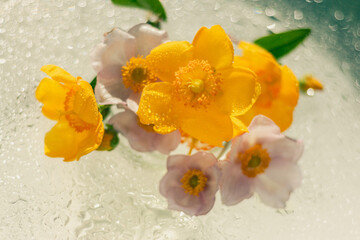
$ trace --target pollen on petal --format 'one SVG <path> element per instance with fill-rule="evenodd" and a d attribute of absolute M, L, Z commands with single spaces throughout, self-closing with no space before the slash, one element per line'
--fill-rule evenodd
<path fill-rule="evenodd" d="M 176 79 L 173 83 L 174 89 L 174 96 L 179 100 L 183 102 L 185 106 L 198 107 L 205 107 L 215 100 L 215 97 L 221 89 L 222 79 L 220 74 L 216 72 L 214 68 L 205 60 L 191 60 L 186 67 L 181 67 L 175 74 Z"/>

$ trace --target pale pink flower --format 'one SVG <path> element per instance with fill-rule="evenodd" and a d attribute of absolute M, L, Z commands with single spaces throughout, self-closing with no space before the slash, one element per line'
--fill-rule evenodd
<path fill-rule="evenodd" d="M 250 131 L 235 138 L 232 143 L 232 147 L 225 161 L 221 164 L 222 172 L 222 178 L 220 182 L 220 189 L 222 201 L 225 205 L 234 205 L 251 196 L 256 192 L 262 201 L 269 206 L 276 208 L 284 208 L 286 202 L 289 198 L 290 194 L 301 182 L 301 174 L 297 162 L 303 151 L 303 145 L 301 141 L 296 141 L 281 134 L 278 126 L 270 119 L 261 115 L 257 115 L 252 121 L 248 129 Z"/>
<path fill-rule="evenodd" d="M 114 28 L 111 32 L 105 34 L 104 41 L 96 46 L 92 52 L 93 66 L 97 73 L 97 84 L 95 90 L 95 95 L 98 102 L 103 105 L 108 104 L 117 104 L 126 110 L 117 114 L 110 119 L 108 123 L 113 124 L 115 129 L 123 134 L 128 140 L 132 148 L 138 151 L 147 152 L 156 150 L 164 154 L 168 154 L 177 147 L 180 142 L 180 135 L 179 131 L 164 135 L 159 134 L 152 131 L 152 126 L 148 126 L 141 124 L 138 120 L 136 113 L 141 95 L 142 88 L 149 82 L 157 80 L 147 67 L 145 58 L 153 48 L 167 40 L 167 33 L 163 30 L 159 30 L 147 24 L 138 24 L 126 32 L 118 28 Z"/>
<path fill-rule="evenodd" d="M 167 40 L 167 35 L 166 31 L 157 29 L 147 24 L 138 24 L 133 27 L 127 32 L 117 28 L 105 34 L 103 42 L 97 45 L 93 50 L 91 54 L 93 59 L 92 63 L 93 67 L 97 73 L 96 97 L 100 104 L 126 104 L 127 99 L 135 99 L 139 98 L 138 93 L 131 88 L 124 85 L 123 76 L 123 67 L 126 67 L 130 63 L 131 59 L 138 59 L 143 60 L 150 52 L 154 48 Z M 143 74 L 147 77 L 152 77 L 148 74 Z M 138 60 L 136 63 L 141 64 Z M 144 69 L 146 70 L 146 65 Z"/>
<path fill-rule="evenodd" d="M 167 198 L 168 204 L 168 208 L 174 210 L 182 211 L 187 214 L 193 216 L 204 215 L 208 213 L 214 205 L 215 199 L 215 195 L 218 189 L 218 183 L 220 176 L 220 172 L 217 164 L 217 160 L 213 154 L 206 152 L 198 152 L 195 154 L 190 156 L 186 155 L 177 155 L 169 156 L 167 160 L 167 172 L 160 182 L 160 193 Z"/>

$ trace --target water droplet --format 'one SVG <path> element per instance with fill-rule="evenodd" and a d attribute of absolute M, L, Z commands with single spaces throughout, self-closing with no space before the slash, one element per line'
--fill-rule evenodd
<path fill-rule="evenodd" d="M 313 90 L 315 89 L 309 88 L 306 92 L 307 95 L 310 96 L 314 96 L 315 91 Z"/>
<path fill-rule="evenodd" d="M 275 28 L 276 24 L 275 23 L 270 25 L 269 26 L 268 24 L 267 29 L 272 30 Z"/>
<path fill-rule="evenodd" d="M 0 64 L 4 64 L 6 61 L 6 59 L 4 59 L 0 58 Z"/>
<path fill-rule="evenodd" d="M 342 12 L 338 10 L 334 12 L 336 13 L 334 15 L 336 19 L 340 21 L 344 19 L 344 15 L 343 12 Z"/>
<path fill-rule="evenodd" d="M 78 4 L 79 7 L 85 7 L 87 5 L 86 1 L 79 1 Z"/>
<path fill-rule="evenodd" d="M 272 8 L 268 8 L 268 6 L 265 10 L 265 14 L 270 17 L 275 15 L 276 13 L 276 11 Z"/>
<path fill-rule="evenodd" d="M 295 10 L 294 13 L 294 19 L 299 20 L 303 19 L 303 12 L 299 10 Z"/>

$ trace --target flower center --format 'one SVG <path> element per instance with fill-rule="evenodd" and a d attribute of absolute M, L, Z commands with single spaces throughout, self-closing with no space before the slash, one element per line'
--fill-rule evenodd
<path fill-rule="evenodd" d="M 78 91 L 82 91 L 75 86 L 74 85 L 66 94 L 65 100 L 64 102 L 65 118 L 67 121 L 70 127 L 71 127 L 77 132 L 81 132 L 85 130 L 89 130 L 92 126 L 91 124 L 86 122 L 79 117 L 75 110 L 75 106 L 74 105 L 77 98 L 78 96 L 83 97 L 83 94 L 78 92 Z"/>
<path fill-rule="evenodd" d="M 125 87 L 130 88 L 135 92 L 141 92 L 146 85 L 148 84 L 156 81 L 156 78 L 154 74 L 150 71 L 146 63 L 146 61 L 143 57 L 139 56 L 140 57 L 132 57 L 127 63 L 127 65 L 122 67 L 122 76 Z"/>
<path fill-rule="evenodd" d="M 175 74 L 175 81 L 173 82 L 174 88 L 174 94 L 178 99 L 184 103 L 184 105 L 189 105 L 193 107 L 205 107 L 211 103 L 215 98 L 221 88 L 222 80 L 221 75 L 215 71 L 207 61 L 203 60 L 193 60 L 188 63 L 188 65 L 180 68 Z"/>
<path fill-rule="evenodd" d="M 271 160 L 271 159 L 266 149 L 262 148 L 263 147 L 259 144 L 255 144 L 255 145 L 247 150 L 243 153 L 239 153 L 237 160 L 237 162 L 240 162 L 243 173 L 244 174 L 249 177 L 252 178 L 259 174 L 263 173 L 267 167 L 268 167 Z"/>
<path fill-rule="evenodd" d="M 200 192 L 202 192 L 206 186 L 207 178 L 201 170 L 193 169 L 191 169 L 186 172 L 180 181 L 183 185 L 181 186 L 184 188 L 185 192 L 195 196 L 198 196 Z"/>

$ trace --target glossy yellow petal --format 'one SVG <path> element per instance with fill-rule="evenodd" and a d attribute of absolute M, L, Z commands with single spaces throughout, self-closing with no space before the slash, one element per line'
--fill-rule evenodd
<path fill-rule="evenodd" d="M 68 124 L 68 122 L 63 119 L 56 124 L 45 136 L 45 154 L 50 157 L 57 157 L 64 158 L 64 161 L 70 161 L 79 160 L 80 157 L 87 154 L 92 151 L 98 148 L 103 136 L 103 124 L 100 120 L 98 125 L 91 129 L 80 132 L 78 132 Z M 101 117 L 98 119 L 102 119 Z"/>
<path fill-rule="evenodd" d="M 297 103 L 299 96 L 299 84 L 295 76 L 290 69 L 286 66 L 281 66 L 281 88 L 278 99 L 281 100 L 285 102 L 289 105 L 294 107 L 298 104 Z"/>
<path fill-rule="evenodd" d="M 249 125 L 255 116 L 260 114 L 268 117 L 271 119 L 280 127 L 281 131 L 285 130 L 291 125 L 293 117 L 293 113 L 294 107 L 289 105 L 283 101 L 275 100 L 273 102 L 271 107 L 267 108 L 262 107 L 255 104 L 253 108 L 251 108 L 246 114 L 236 117 L 239 119 L 247 125 Z"/>
<path fill-rule="evenodd" d="M 153 124 L 156 132 L 163 134 L 169 133 L 175 130 L 179 127 L 179 118 L 176 113 L 173 105 L 174 103 L 172 97 L 172 84 L 164 82 L 158 82 L 147 85 L 143 90 L 139 105 L 139 108 L 137 114 L 139 118 L 141 123 L 148 125 Z"/>
<path fill-rule="evenodd" d="M 246 59 L 252 65 L 250 68 L 255 71 L 260 70 L 258 69 L 263 69 L 266 64 L 270 61 L 271 62 L 275 62 L 276 64 L 276 60 L 272 55 L 272 54 L 263 48 L 255 44 L 242 41 L 241 41 L 238 46 L 242 51 L 242 57 Z"/>
<path fill-rule="evenodd" d="M 73 100 L 73 107 L 72 111 L 80 118 L 85 122 L 94 125 L 96 125 L 98 121 L 98 109 L 96 101 L 91 85 L 87 82 L 80 78 L 78 79 L 79 83 L 79 88 L 74 94 L 71 99 L 72 102 Z"/>
<path fill-rule="evenodd" d="M 219 25 L 215 25 L 209 29 L 205 27 L 203 27 L 199 30 L 194 38 L 193 42 L 194 48 L 194 58 L 196 59 L 207 60 L 216 70 L 228 67 L 232 65 L 234 54 L 234 50 L 231 41 L 228 36 L 223 29 Z"/>
<path fill-rule="evenodd" d="M 81 156 L 85 155 L 97 149 L 100 145 L 102 141 L 104 133 L 104 125 L 102 121 L 102 116 L 99 111 L 97 117 L 98 121 L 97 125 L 93 125 L 91 129 L 85 134 L 82 134 L 78 135 L 79 147 L 79 151 L 81 154 Z"/>
<path fill-rule="evenodd" d="M 281 87 L 280 91 L 276 98 L 272 100 L 271 105 L 265 108 L 261 103 L 257 102 L 254 105 L 247 113 L 237 118 L 242 121 L 247 125 L 251 123 L 252 118 L 260 114 L 264 115 L 270 118 L 280 127 L 281 131 L 285 130 L 291 125 L 293 117 L 293 112 L 298 100 L 299 95 L 299 91 L 298 82 L 296 78 L 288 67 L 282 65 L 281 70 L 282 70 Z"/>
<path fill-rule="evenodd" d="M 56 81 L 48 78 L 44 78 L 40 83 L 36 90 L 35 95 L 38 101 L 43 103 L 42 111 L 44 115 L 50 119 L 57 120 L 59 119 L 61 114 L 64 110 L 64 105 L 66 94 L 66 89 L 63 85 Z"/>
<path fill-rule="evenodd" d="M 179 104 L 177 107 L 178 111 L 182 113 L 181 118 L 181 130 L 193 137 L 205 143 L 215 146 L 222 146 L 223 141 L 228 141 L 232 139 L 233 133 L 233 124 L 229 116 L 220 112 L 214 105 L 211 106 L 206 109 L 198 109 L 184 106 Z"/>
<path fill-rule="evenodd" d="M 221 71 L 221 74 L 223 77 L 222 91 L 218 95 L 216 101 L 219 108 L 226 114 L 234 116 L 243 114 L 250 109 L 255 102 L 257 98 L 261 92 L 260 84 L 256 80 L 256 75 L 251 71 L 247 68 L 234 67 Z"/>
<path fill-rule="evenodd" d="M 53 65 L 46 65 L 41 68 L 41 71 L 45 72 L 48 75 L 53 79 L 59 82 L 68 83 L 76 83 L 76 78 L 74 77 L 63 69 L 57 66 Z"/>
<path fill-rule="evenodd" d="M 193 57 L 193 46 L 189 43 L 185 41 L 175 41 L 169 42 L 164 43 L 153 49 L 149 55 L 145 58 L 149 67 L 157 77 L 159 77 L 163 81 L 172 82 L 175 77 L 175 72 L 181 67 L 185 66 Z"/>
<path fill-rule="evenodd" d="M 69 161 L 78 160 L 78 149 L 77 134 L 74 129 L 69 126 L 66 121 L 61 121 L 56 124 L 45 136 L 45 154 L 50 157 L 57 157 L 64 158 L 65 161 Z"/>
<path fill-rule="evenodd" d="M 248 131 L 247 126 L 247 125 L 238 118 L 234 116 L 231 116 L 230 118 L 233 124 L 233 138 L 242 134 L 243 134 L 243 133 Z"/>

